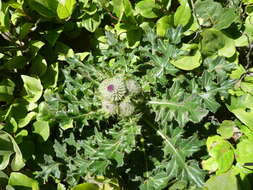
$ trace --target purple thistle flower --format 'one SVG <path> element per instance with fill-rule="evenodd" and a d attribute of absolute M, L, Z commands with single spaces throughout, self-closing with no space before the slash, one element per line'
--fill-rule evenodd
<path fill-rule="evenodd" d="M 115 85 L 111 84 L 107 86 L 107 89 L 110 93 L 111 92 L 114 90 L 114 86 Z"/>

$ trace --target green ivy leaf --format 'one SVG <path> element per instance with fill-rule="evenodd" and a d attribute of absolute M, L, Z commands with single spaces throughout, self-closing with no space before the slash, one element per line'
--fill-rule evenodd
<path fill-rule="evenodd" d="M 59 4 L 58 2 L 57 10 L 57 14 L 60 19 L 65 19 L 71 16 L 76 4 L 76 0 L 58 0 Z"/>
<path fill-rule="evenodd" d="M 203 0 L 205 1 L 198 0 L 196 4 L 195 5 L 196 14 L 197 14 L 202 25 L 208 26 L 212 26 L 216 29 L 219 30 L 227 28 L 234 22 L 235 22 L 238 17 L 237 13 L 236 15 L 236 10 L 232 8 L 223 8 L 221 4 L 212 0 Z"/>
<path fill-rule="evenodd" d="M 223 138 L 228 139 L 232 137 L 233 136 L 233 132 L 235 125 L 235 123 L 233 121 L 229 120 L 224 120 L 221 124 L 217 130 L 217 133 L 221 135 Z"/>
<path fill-rule="evenodd" d="M 49 124 L 47 121 L 43 121 L 39 120 L 33 123 L 33 133 L 40 135 L 45 142 L 49 137 L 50 133 L 50 129 Z"/>
<path fill-rule="evenodd" d="M 158 36 L 164 37 L 170 25 L 171 27 L 173 24 L 173 18 L 170 14 L 169 16 L 164 16 L 159 19 L 156 24 L 156 32 Z"/>
<path fill-rule="evenodd" d="M 190 20 L 192 16 L 191 13 L 191 9 L 188 3 L 184 3 L 180 5 L 177 9 L 174 15 L 174 22 L 175 26 L 181 25 L 183 26 L 187 25 Z"/>
<path fill-rule="evenodd" d="M 184 70 L 188 70 L 186 71 L 192 70 L 200 66 L 202 61 L 201 56 L 200 50 L 199 52 L 198 50 L 193 54 L 195 55 L 189 56 L 182 56 L 177 60 L 171 60 L 173 61 L 169 62 L 178 68 Z"/>
<path fill-rule="evenodd" d="M 22 81 L 23 79 L 24 87 L 26 94 L 24 97 L 28 102 L 37 102 L 40 98 L 42 94 L 43 90 L 43 85 L 42 87 L 41 83 L 40 79 L 39 79 L 32 77 L 24 75 L 21 75 Z"/>
<path fill-rule="evenodd" d="M 57 13 L 56 12 L 58 4 L 58 0 L 28 0 L 28 2 L 31 8 L 33 9 L 41 15 L 45 17 L 50 18 L 57 17 Z"/>
<path fill-rule="evenodd" d="M 243 165 L 243 164 L 248 163 L 252 163 L 253 161 L 253 156 L 252 149 L 253 141 L 249 139 L 244 139 L 238 143 L 235 151 L 236 158 L 237 162 Z"/>
<path fill-rule="evenodd" d="M 100 18 L 99 14 L 95 13 L 97 14 L 91 15 L 93 16 L 88 16 L 84 17 L 81 23 L 81 26 L 87 29 L 88 31 L 93 32 L 97 29 L 101 22 L 101 18 Z"/>
<path fill-rule="evenodd" d="M 39 190 L 39 183 L 35 180 L 21 173 L 17 172 L 12 172 L 10 175 L 10 176 L 8 184 L 9 185 L 15 188 L 15 189 L 18 188 L 29 188 L 33 190 Z"/>
<path fill-rule="evenodd" d="M 15 154 L 12 160 L 11 165 L 12 170 L 17 171 L 24 167 L 25 165 L 24 161 L 23 160 L 22 154 L 18 146 L 12 136 L 5 132 L 1 130 L 0 131 L 0 152 L 0 156 L 1 160 L 0 165 L 0 170 L 2 170 L 6 168 L 9 163 L 9 162 L 11 155 Z"/>
<path fill-rule="evenodd" d="M 12 80 L 8 79 L 4 79 L 6 80 L 2 80 L 0 83 L 0 101 L 7 102 L 11 101 L 13 98 L 13 93 L 15 88 L 15 84 Z"/>
<path fill-rule="evenodd" d="M 233 95 L 231 98 L 231 104 L 227 106 L 229 110 L 230 111 L 235 114 L 238 119 L 243 123 L 248 126 L 253 130 L 253 119 L 252 121 L 253 113 L 253 96 L 249 94 L 245 94 L 239 97 L 235 97 Z"/>
<path fill-rule="evenodd" d="M 216 175 L 212 177 L 206 181 L 205 186 L 207 189 L 208 190 L 221 190 L 219 189 L 226 190 L 239 190 L 237 182 L 236 176 L 233 175 L 232 172 L 228 172 L 223 174 L 217 175 Z"/>
<path fill-rule="evenodd" d="M 71 190 L 99 190 L 99 188 L 96 184 L 88 183 L 82 183 L 84 184 L 80 184 L 72 188 Z"/>
<path fill-rule="evenodd" d="M 139 1 L 136 5 L 135 8 L 137 13 L 138 13 L 142 16 L 146 18 L 154 18 L 158 17 L 157 13 L 153 11 L 156 9 L 158 10 L 160 8 L 156 2 L 155 0 L 141 0 L 143 1 Z"/>

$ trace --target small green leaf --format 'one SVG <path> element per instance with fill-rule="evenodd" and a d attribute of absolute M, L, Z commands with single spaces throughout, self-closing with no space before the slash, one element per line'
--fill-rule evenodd
<path fill-rule="evenodd" d="M 11 164 L 11 168 L 13 171 L 17 171 L 24 167 L 25 165 L 24 161 L 23 160 L 22 154 L 20 150 L 13 137 L 7 133 L 1 130 L 0 131 L 0 170 L 2 170 L 6 168 L 9 163 L 9 162 L 11 155 L 15 154 L 12 160 Z"/>
<path fill-rule="evenodd" d="M 169 16 L 164 16 L 159 19 L 156 24 L 156 32 L 158 36 L 164 37 L 170 25 L 171 27 L 173 24 L 173 18 L 170 14 Z"/>
<path fill-rule="evenodd" d="M 188 70 L 186 71 L 192 70 L 200 66 L 202 61 L 201 59 L 201 55 L 200 51 L 197 50 L 193 56 L 183 56 L 177 60 L 171 60 L 173 61 L 169 62 L 178 68 L 184 70 Z"/>
<path fill-rule="evenodd" d="M 253 83 L 247 82 L 241 82 L 240 85 L 241 89 L 245 92 L 250 94 L 253 95 Z"/>
<path fill-rule="evenodd" d="M 230 111 L 235 114 L 238 119 L 243 123 L 249 127 L 253 130 L 253 119 L 252 121 L 253 113 L 253 96 L 249 94 L 245 94 L 239 97 L 235 97 L 233 95 L 231 98 L 231 105 L 227 105 L 227 106 L 229 110 Z"/>
<path fill-rule="evenodd" d="M 97 29 L 101 22 L 101 18 L 100 18 L 99 14 L 95 13 L 97 14 L 91 15 L 93 16 L 88 16 L 84 17 L 81 23 L 81 26 L 88 30 L 89 32 L 93 32 Z"/>
<path fill-rule="evenodd" d="M 135 8 L 137 13 L 138 13 L 142 16 L 146 18 L 154 18 L 158 17 L 157 12 L 153 12 L 156 10 L 159 10 L 160 7 L 157 5 L 155 0 L 141 0 L 143 1 L 139 1 L 136 5 Z"/>
<path fill-rule="evenodd" d="M 50 133 L 50 129 L 49 124 L 47 121 L 42 121 L 40 120 L 33 123 L 33 133 L 40 135 L 43 139 L 45 142 L 49 137 Z"/>
<path fill-rule="evenodd" d="M 248 139 L 243 139 L 242 141 L 237 144 L 237 147 L 235 151 L 236 157 L 237 162 L 238 162 L 243 165 L 243 164 L 248 163 L 252 163 L 253 161 L 253 153 L 252 151 L 253 141 Z"/>
<path fill-rule="evenodd" d="M 39 76 L 41 76 L 46 72 L 47 68 L 47 63 L 46 61 L 42 56 L 38 55 L 32 60 L 31 66 L 29 71 L 30 73 L 31 74 Z"/>
<path fill-rule="evenodd" d="M 28 62 L 27 61 L 26 57 L 22 56 L 17 56 L 15 57 L 14 57 L 10 60 L 7 62 L 6 63 L 4 66 L 8 69 L 10 70 L 15 69 L 21 69 L 26 66 Z"/>
<path fill-rule="evenodd" d="M 99 188 L 96 184 L 88 183 L 82 183 L 84 184 L 80 184 L 72 188 L 71 190 L 99 190 Z"/>
<path fill-rule="evenodd" d="M 231 173 L 233 172 L 229 172 L 222 174 L 213 176 L 209 179 L 206 181 L 205 186 L 207 189 L 208 190 L 239 190 L 238 187 L 237 181 L 236 177 Z"/>
<path fill-rule="evenodd" d="M 32 40 L 34 41 L 30 41 L 29 45 L 30 47 L 30 51 L 29 52 L 31 53 L 32 57 L 35 57 L 40 49 L 42 48 L 42 45 L 43 47 L 45 43 L 41 41 L 37 40 Z"/>
<path fill-rule="evenodd" d="M 57 14 L 60 19 L 65 19 L 71 16 L 75 6 L 76 2 L 76 0 L 58 0 L 59 4 L 58 2 L 57 10 Z"/>
<path fill-rule="evenodd" d="M 189 4 L 187 3 L 183 3 L 185 4 L 180 5 L 177 9 L 174 16 L 174 22 L 175 26 L 181 25 L 183 26 L 187 25 L 190 20 L 192 16 L 191 14 L 191 10 Z"/>
<path fill-rule="evenodd" d="M 232 137 L 233 135 L 233 130 L 235 126 L 235 123 L 233 121 L 229 120 L 224 120 L 221 124 L 217 130 L 217 133 L 221 135 L 223 138 L 228 139 Z"/>
<path fill-rule="evenodd" d="M 23 81 L 26 94 L 24 97 L 28 102 L 37 102 L 40 98 L 42 94 L 43 90 L 40 79 L 39 79 L 32 77 L 24 75 L 21 75 L 21 77 Z"/>
<path fill-rule="evenodd" d="M 10 176 L 9 180 L 8 185 L 12 186 L 16 189 L 21 188 L 19 189 L 24 188 L 24 189 L 27 188 L 31 188 L 31 190 L 39 190 L 39 183 L 35 180 L 21 173 L 17 172 L 12 172 L 10 175 Z"/>
<path fill-rule="evenodd" d="M 51 64 L 47 69 L 45 73 L 41 78 L 42 82 L 43 82 L 43 86 L 46 88 L 53 87 L 51 88 L 55 88 L 57 84 L 59 73 L 59 66 L 58 62 L 54 62 L 56 63 Z"/>
<path fill-rule="evenodd" d="M 13 96 L 13 94 L 15 87 L 15 83 L 9 79 L 4 79 L 6 80 L 2 80 L 0 83 L 0 103 L 1 101 L 6 102 L 10 102 L 8 101 L 12 100 Z"/>
<path fill-rule="evenodd" d="M 57 17 L 57 13 L 56 12 L 58 4 L 58 0 L 28 0 L 29 5 L 30 7 L 41 15 L 45 17 L 50 18 Z"/>

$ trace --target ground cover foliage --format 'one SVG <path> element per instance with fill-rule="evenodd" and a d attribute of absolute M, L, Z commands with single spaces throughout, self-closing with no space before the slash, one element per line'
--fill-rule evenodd
<path fill-rule="evenodd" d="M 138 190 L 203 190 L 251 190 L 253 185 L 251 180 L 253 163 L 253 70 L 252 61 L 253 19 L 253 0 L 229 0 L 225 1 L 203 0 L 13 0 L 0 1 L 0 189 L 15 190 L 27 189 L 36 190 Z"/>

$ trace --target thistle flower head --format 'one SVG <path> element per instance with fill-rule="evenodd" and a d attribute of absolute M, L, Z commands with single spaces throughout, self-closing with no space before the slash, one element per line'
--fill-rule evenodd
<path fill-rule="evenodd" d="M 102 97 L 107 100 L 112 101 L 121 101 L 124 96 L 126 92 L 126 89 L 123 80 L 120 78 L 112 78 L 102 81 L 102 82 L 99 87 L 99 91 L 100 91 Z"/>
<path fill-rule="evenodd" d="M 105 100 L 103 100 L 102 103 L 102 109 L 106 112 L 110 114 L 116 114 L 117 113 L 117 109 L 118 109 L 116 104 L 113 103 L 109 101 Z"/>
<path fill-rule="evenodd" d="M 135 106 L 130 102 L 126 101 L 124 101 L 120 103 L 119 108 L 119 112 L 121 116 L 127 117 L 133 114 L 135 110 Z"/>
<path fill-rule="evenodd" d="M 129 95 L 136 95 L 140 93 L 141 91 L 141 87 L 136 81 L 132 79 L 129 79 L 125 81 L 125 84 L 128 91 Z"/>

